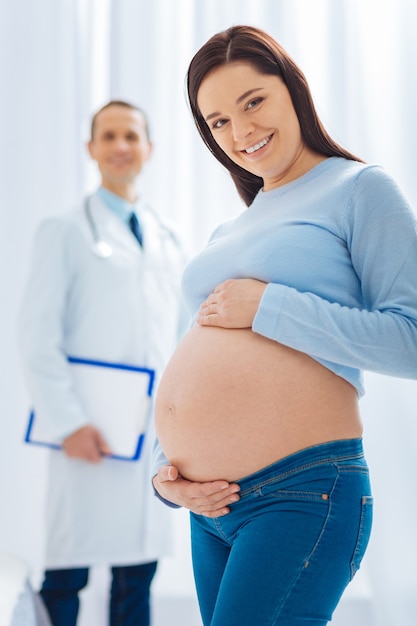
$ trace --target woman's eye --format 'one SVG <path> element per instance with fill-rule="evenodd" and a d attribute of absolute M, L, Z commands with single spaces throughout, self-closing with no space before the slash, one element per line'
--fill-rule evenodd
<path fill-rule="evenodd" d="M 215 120 L 217 121 L 213 122 L 212 127 L 214 129 L 218 129 L 222 127 L 226 122 L 226 120 L 221 119 L 219 120 Z"/>
<path fill-rule="evenodd" d="M 263 101 L 263 98 L 261 96 L 250 101 L 247 105 L 247 109 L 249 109 L 253 108 L 259 104 Z"/>

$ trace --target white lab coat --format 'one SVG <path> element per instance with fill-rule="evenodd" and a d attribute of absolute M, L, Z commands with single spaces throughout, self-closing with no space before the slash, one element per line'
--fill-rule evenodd
<path fill-rule="evenodd" d="M 183 256 L 175 238 L 146 205 L 139 205 L 138 214 L 144 235 L 144 249 L 140 247 L 127 226 L 94 195 L 90 201 L 91 212 L 101 239 L 112 245 L 113 253 L 110 258 L 99 258 L 92 252 L 93 236 L 83 208 L 65 216 L 46 219 L 37 231 L 28 285 L 20 312 L 19 329 L 21 351 L 33 407 L 48 421 L 51 438 L 61 439 L 90 422 L 72 388 L 67 355 L 150 367 L 156 369 L 156 387 L 162 370 L 178 342 L 180 318 L 183 312 L 179 286 L 183 265 Z M 171 550 L 170 511 L 152 494 L 150 464 L 153 424 L 151 420 L 140 461 L 134 462 L 106 458 L 98 465 L 67 458 L 61 451 L 51 451 L 46 505 L 46 568 L 76 567 L 98 564 L 124 565 L 152 561 Z"/>

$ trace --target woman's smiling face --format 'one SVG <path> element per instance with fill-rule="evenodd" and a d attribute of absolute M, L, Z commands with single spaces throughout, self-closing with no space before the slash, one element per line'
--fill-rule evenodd
<path fill-rule="evenodd" d="M 197 99 L 199 108 L 215 141 L 231 160 L 241 167 L 263 179 L 265 191 L 291 181 L 302 175 L 323 158 L 312 151 L 305 145 L 296 113 L 287 87 L 279 76 L 261 74 L 251 63 L 241 62 L 232 62 L 215 69 L 206 76 L 200 86 Z"/>

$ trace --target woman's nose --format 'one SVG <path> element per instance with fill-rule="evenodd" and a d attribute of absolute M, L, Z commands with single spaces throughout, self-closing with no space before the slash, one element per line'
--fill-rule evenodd
<path fill-rule="evenodd" d="M 237 141 L 241 141 L 247 138 L 254 130 L 254 124 L 247 119 L 241 118 L 240 117 L 233 120 L 232 125 L 234 140 Z"/>

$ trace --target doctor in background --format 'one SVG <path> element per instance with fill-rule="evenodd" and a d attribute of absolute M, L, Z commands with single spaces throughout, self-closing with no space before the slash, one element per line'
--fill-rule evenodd
<path fill-rule="evenodd" d="M 156 384 L 164 366 L 176 345 L 181 330 L 182 308 L 179 285 L 183 264 L 183 254 L 175 236 L 138 194 L 137 179 L 152 150 L 147 120 L 142 110 L 123 101 L 110 101 L 93 116 L 88 151 L 101 173 L 101 186 L 80 208 L 62 216 L 45 219 L 36 234 L 28 284 L 21 308 L 19 324 L 22 360 L 33 405 L 47 423 L 52 438 L 62 444 L 62 450 L 50 450 L 46 510 L 46 546 L 44 578 L 40 592 L 54 626 L 72 626 L 76 624 L 79 605 L 78 594 L 88 583 L 89 567 L 103 564 L 111 567 L 110 626 L 147 626 L 150 622 L 150 588 L 159 557 L 170 552 L 170 514 L 152 493 L 149 464 L 153 422 L 150 418 L 141 457 L 136 462 L 109 458 L 111 447 L 83 409 L 72 383 L 68 356 L 148 367 L 156 370 Z M 123 415 L 116 415 L 117 419 L 123 429 Z"/>

